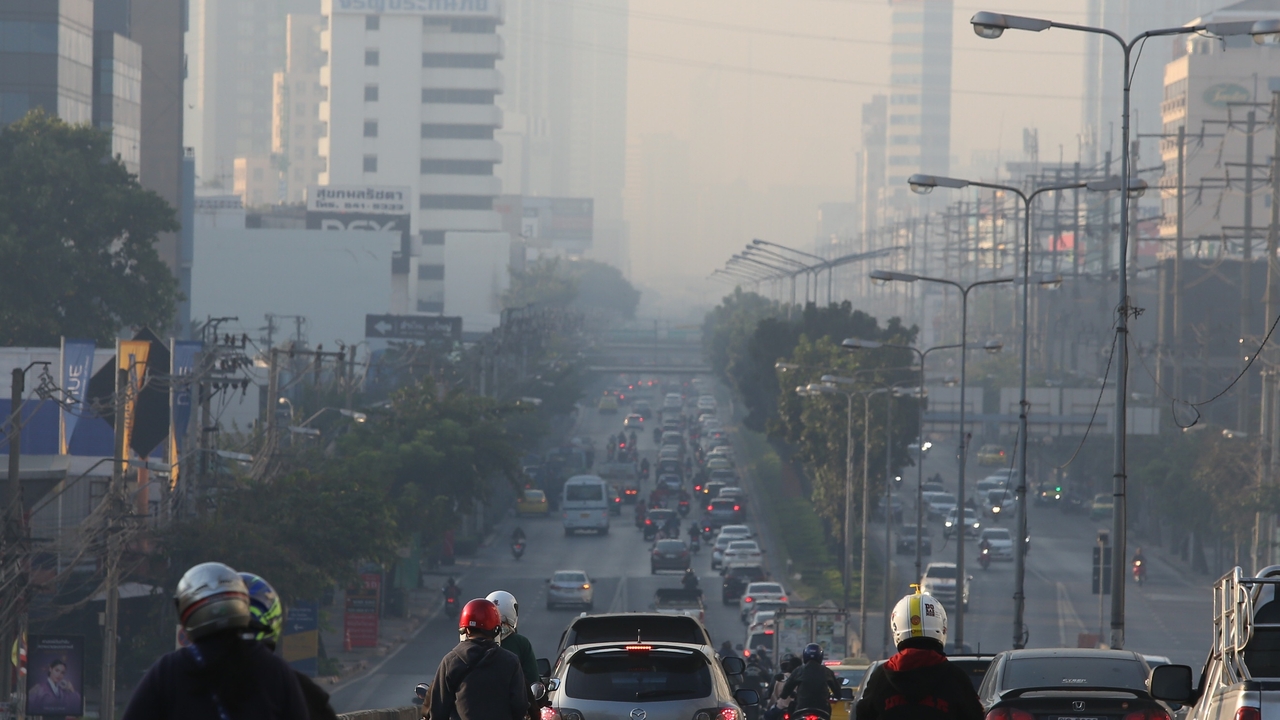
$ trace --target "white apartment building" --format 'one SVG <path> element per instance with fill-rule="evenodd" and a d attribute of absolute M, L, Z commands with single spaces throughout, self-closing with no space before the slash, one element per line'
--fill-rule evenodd
<path fill-rule="evenodd" d="M 476 269 L 507 266 L 500 218 L 493 210 L 493 201 L 502 191 L 493 167 L 502 161 L 502 150 L 493 133 L 502 126 L 502 114 L 494 100 L 503 90 L 503 79 L 495 64 L 503 55 L 503 42 L 496 29 L 504 21 L 501 0 L 322 0 L 321 11 L 328 25 L 321 35 L 321 49 L 328 54 L 319 77 L 329 96 L 320 106 L 320 121 L 327 124 L 328 134 L 319 140 L 319 152 L 327 167 L 318 177 L 321 185 L 409 186 L 419 201 L 411 222 L 412 239 L 393 266 L 393 298 L 403 298 L 392 311 L 461 314 L 467 323 L 467 309 L 459 306 L 462 296 L 490 303 L 492 312 L 504 280 Z M 450 286 L 469 291 L 456 293 L 453 304 L 446 296 L 446 254 L 456 262 Z"/>
<path fill-rule="evenodd" d="M 319 152 L 319 141 L 325 134 L 325 125 L 319 121 L 319 107 L 326 97 L 325 88 L 320 85 L 320 70 L 324 63 L 324 54 L 320 49 L 320 35 L 324 25 L 319 15 L 289 14 L 286 20 L 286 51 L 285 68 L 273 76 L 273 107 L 272 152 L 278 160 L 283 188 L 283 202 L 294 204 L 303 203 L 307 186 L 316 184 L 325 167 Z"/>
<path fill-rule="evenodd" d="M 916 172 L 948 176 L 950 164 L 951 96 L 953 11 L 953 0 L 891 0 L 892 11 L 891 88 L 888 110 L 886 192 L 900 204 L 909 195 L 905 180 Z"/>

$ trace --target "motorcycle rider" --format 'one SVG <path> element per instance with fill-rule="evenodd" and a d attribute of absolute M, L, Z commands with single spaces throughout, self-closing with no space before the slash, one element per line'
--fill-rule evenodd
<path fill-rule="evenodd" d="M 281 638 L 284 615 L 283 607 L 275 590 L 266 580 L 252 573 L 240 572 L 240 576 L 245 583 L 249 593 L 251 619 L 246 638 L 257 640 L 274 652 Z M 295 674 L 303 694 L 311 720 L 337 720 L 337 716 L 329 701 L 330 695 L 306 675 L 295 670 Z"/>
<path fill-rule="evenodd" d="M 229 718 L 240 720 L 309 720 L 308 707 L 294 671 L 262 643 L 243 637 L 252 620 L 249 591 L 239 574 L 223 563 L 211 562 L 194 566 L 183 575 L 174 597 L 181 626 L 191 644 L 162 656 L 148 671 L 135 689 L 122 720 L 183 720 Z"/>
<path fill-rule="evenodd" d="M 697 576 L 691 568 L 687 568 L 682 576 L 681 583 L 683 589 L 687 591 L 698 590 L 699 588 L 699 580 Z"/>
<path fill-rule="evenodd" d="M 794 697 L 793 709 L 798 710 L 808 709 L 821 711 L 829 717 L 831 696 L 839 697 L 841 684 L 832 671 L 823 664 L 824 653 L 820 645 L 811 642 L 804 649 L 801 656 L 802 664 L 800 668 L 793 672 L 784 685 L 781 696 L 783 699 Z"/>
<path fill-rule="evenodd" d="M 1131 566 L 1139 577 L 1145 577 L 1147 565 L 1147 563 L 1141 547 L 1137 547 L 1131 561 Z"/>
<path fill-rule="evenodd" d="M 519 660 L 527 685 L 541 680 L 537 665 L 536 655 L 528 638 L 517 632 L 518 618 L 518 602 L 512 594 L 506 591 L 494 591 L 485 598 L 497 606 L 501 619 L 498 642 L 501 646 L 516 655 Z M 531 706 L 537 703 L 538 699 L 530 695 Z"/>
<path fill-rule="evenodd" d="M 642 478 L 647 480 L 650 472 L 650 467 L 649 460 L 645 458 L 640 461 L 640 474 Z"/>
<path fill-rule="evenodd" d="M 458 645 L 443 658 L 430 685 L 425 717 L 429 720 L 448 720 L 455 715 L 461 720 L 522 720 L 527 713 L 529 688 L 525 681 L 520 661 L 514 653 L 500 647 L 495 641 L 503 621 L 498 609 L 490 600 L 479 598 L 466 603 L 459 617 L 459 633 L 463 635 Z"/>
<path fill-rule="evenodd" d="M 511 536 L 511 544 L 515 544 L 526 540 L 526 534 L 520 526 L 516 526 L 512 531 Z"/>
<path fill-rule="evenodd" d="M 889 622 L 898 652 L 867 676 L 863 698 L 856 705 L 856 720 L 903 720 L 925 717 L 955 720 L 984 720 L 984 709 L 965 672 L 947 660 L 944 650 L 947 639 L 947 616 L 942 604 L 930 595 L 917 592 L 901 599 L 894 608 Z"/>
<path fill-rule="evenodd" d="M 442 590 L 447 605 L 449 600 L 452 600 L 456 602 L 461 594 L 461 588 L 455 582 L 453 577 L 449 575 L 446 586 Z"/>
<path fill-rule="evenodd" d="M 770 683 L 770 678 L 768 671 L 757 654 L 753 653 L 746 661 L 746 667 L 743 674 L 741 687 L 755 690 L 762 699 L 767 696 Z"/>

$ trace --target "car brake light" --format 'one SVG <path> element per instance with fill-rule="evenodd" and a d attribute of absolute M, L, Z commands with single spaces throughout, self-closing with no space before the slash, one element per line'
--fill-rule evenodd
<path fill-rule="evenodd" d="M 581 587 L 581 589 L 590 589 L 591 585 L 588 583 L 584 583 Z"/>
<path fill-rule="evenodd" d="M 551 707 L 542 707 L 540 710 L 540 720 L 555 720 L 557 713 L 555 709 Z"/>
<path fill-rule="evenodd" d="M 733 511 L 738 511 L 740 510 L 740 506 L 739 505 L 735 505 L 733 509 L 735 510 Z"/>
<path fill-rule="evenodd" d="M 1261 720 L 1261 714 L 1259 708 L 1248 706 L 1237 708 L 1235 715 L 1235 720 Z"/>
<path fill-rule="evenodd" d="M 652 646 L 647 644 L 634 644 L 630 645 L 627 645 L 625 649 L 630 653 L 646 653 L 651 652 Z"/>
<path fill-rule="evenodd" d="M 774 630 L 769 629 L 771 630 L 765 630 L 764 633 L 766 636 L 774 634 Z"/>
<path fill-rule="evenodd" d="M 737 710 L 731 707 L 721 708 L 716 720 L 739 720 L 739 716 Z"/>
<path fill-rule="evenodd" d="M 788 598 L 784 595 L 779 598 L 779 602 L 788 602 Z"/>
<path fill-rule="evenodd" d="M 753 598 L 751 596 L 747 596 L 743 598 L 743 602 L 749 603 L 753 602 Z"/>
<path fill-rule="evenodd" d="M 713 506 L 709 505 L 707 507 L 707 511 L 710 512 L 711 512 L 713 508 L 711 507 Z"/>

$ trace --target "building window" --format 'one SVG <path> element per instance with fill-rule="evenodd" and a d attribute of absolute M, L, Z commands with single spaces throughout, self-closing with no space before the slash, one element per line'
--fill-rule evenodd
<path fill-rule="evenodd" d="M 496 32 L 496 21 L 489 19 L 456 19 L 450 21 L 451 31 L 454 33 L 472 33 L 479 34 L 492 33 Z"/>
<path fill-rule="evenodd" d="M 374 49 L 367 49 L 365 52 L 365 66 L 379 66 L 380 62 L 380 54 L 378 50 Z"/>
<path fill-rule="evenodd" d="M 422 103 L 458 104 L 493 104 L 496 92 L 479 90 L 443 89 L 431 89 L 423 88 L 422 93 Z"/>
<path fill-rule="evenodd" d="M 481 139 L 492 140 L 494 136 L 494 127 L 470 125 L 449 125 L 421 124 L 421 137 L 425 139 Z"/>
<path fill-rule="evenodd" d="M 420 173 L 426 175 L 493 175 L 494 162 L 480 161 L 450 160 L 435 160 L 421 159 Z"/>
<path fill-rule="evenodd" d="M 366 30 L 371 31 L 376 31 L 380 29 L 380 15 L 368 15 L 365 17 L 366 25 Z"/>
<path fill-rule="evenodd" d="M 450 195 L 420 195 L 420 209 L 463 210 L 492 210 L 493 197 Z"/>
<path fill-rule="evenodd" d="M 379 98 L 379 88 L 377 84 L 366 84 L 364 90 L 364 100 L 367 102 L 377 102 Z"/>
<path fill-rule="evenodd" d="M 371 155 L 365 155 L 363 158 L 363 171 L 367 173 L 376 173 L 378 168 L 378 159 L 376 154 Z"/>
<path fill-rule="evenodd" d="M 438 302 L 419 300 L 417 303 L 417 308 L 419 312 L 430 313 L 444 313 L 444 305 L 442 302 Z"/>
<path fill-rule="evenodd" d="M 445 231 L 428 231 L 424 230 L 420 232 L 420 241 L 423 246 L 443 246 L 445 243 Z"/>
<path fill-rule="evenodd" d="M 491 69 L 495 67 L 496 59 L 493 55 L 459 54 L 432 53 L 422 53 L 422 67 L 427 68 L 470 68 Z"/>
<path fill-rule="evenodd" d="M 373 138 L 378 137 L 378 120 L 364 120 L 363 133 L 364 137 Z"/>
<path fill-rule="evenodd" d="M 418 276 L 419 280 L 429 280 L 440 281 L 444 280 L 444 265 L 440 264 L 421 264 L 418 268 Z"/>

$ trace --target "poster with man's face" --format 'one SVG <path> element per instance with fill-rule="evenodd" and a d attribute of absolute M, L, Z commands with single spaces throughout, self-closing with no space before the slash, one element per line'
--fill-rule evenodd
<path fill-rule="evenodd" d="M 29 638 L 26 714 L 33 716 L 80 716 L 84 714 L 82 693 L 83 689 L 84 647 L 83 638 L 79 636 L 45 635 L 34 635 Z"/>

